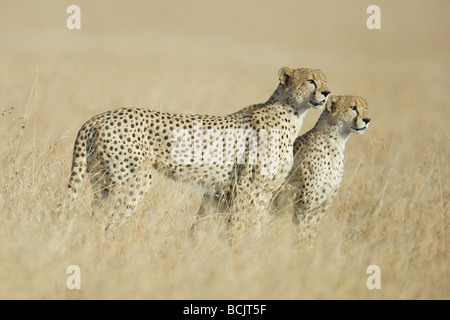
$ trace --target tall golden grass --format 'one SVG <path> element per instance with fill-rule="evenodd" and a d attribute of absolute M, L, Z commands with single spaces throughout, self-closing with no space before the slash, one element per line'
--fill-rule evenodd
<path fill-rule="evenodd" d="M 232 1 L 212 4 L 201 0 L 191 2 L 135 1 L 130 4 L 118 1 L 77 1 L 82 13 L 82 30 L 70 31 L 65 26 L 67 2 L 0 2 L 0 171 L 0 299 L 93 299 L 98 298 L 209 299 L 450 299 L 449 201 L 450 195 L 448 78 L 450 49 L 447 40 L 450 23 L 446 16 L 450 8 L 448 1 L 377 1 L 382 11 L 382 29 L 371 31 L 365 25 L 367 3 L 359 1 L 288 2 Z M 72 210 L 63 204 L 75 136 L 82 123 L 98 112 L 126 105 L 139 106 L 174 112 L 224 114 L 267 99 L 276 87 L 279 66 L 297 67 L 317 67 L 326 73 L 332 93 L 361 95 L 368 100 L 372 124 L 363 136 L 352 136 L 347 144 L 345 174 L 339 195 L 320 224 L 312 248 L 303 244 L 288 214 L 278 215 L 260 231 L 250 226 L 243 232 L 230 233 L 220 219 L 208 217 L 192 237 L 188 235 L 202 196 L 186 186 L 158 177 L 135 215 L 109 233 L 103 230 L 107 207 L 91 217 L 89 196 Z M 381 290 L 368 290 L 366 268 L 373 263 L 381 268 Z M 68 290 L 66 268 L 75 264 L 81 268 L 81 290 Z M 320 113 L 311 110 L 301 132 L 311 128 Z"/>

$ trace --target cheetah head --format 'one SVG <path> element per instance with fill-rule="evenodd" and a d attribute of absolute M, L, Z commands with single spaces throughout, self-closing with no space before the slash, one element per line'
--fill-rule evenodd
<path fill-rule="evenodd" d="M 368 117 L 366 100 L 361 97 L 356 96 L 338 95 L 331 95 L 328 100 L 326 105 L 326 109 L 328 112 L 328 124 L 333 125 L 342 126 L 343 133 L 348 133 L 355 132 L 353 133 L 363 134 L 368 127 L 371 119 Z"/>
<path fill-rule="evenodd" d="M 325 76 L 320 70 L 307 68 L 291 69 L 287 67 L 283 67 L 278 72 L 282 97 L 281 100 L 283 100 L 293 107 L 296 108 L 307 108 L 311 107 L 315 109 L 321 109 L 323 105 L 325 105 L 327 98 L 330 92 L 327 85 Z"/>

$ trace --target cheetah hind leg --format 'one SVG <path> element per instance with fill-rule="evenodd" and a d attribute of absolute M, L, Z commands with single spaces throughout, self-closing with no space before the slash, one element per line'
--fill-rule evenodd
<path fill-rule="evenodd" d="M 200 221 L 204 219 L 207 214 L 207 212 L 209 212 L 216 206 L 217 202 L 217 197 L 215 193 L 211 194 L 206 193 L 208 194 L 204 194 L 203 199 L 202 197 L 201 205 L 196 215 L 192 224 L 189 232 L 189 236 L 192 237 Z"/>
<path fill-rule="evenodd" d="M 97 212 L 103 205 L 110 195 L 111 190 L 113 186 L 112 180 L 108 177 L 106 172 L 99 171 L 92 175 L 90 179 L 93 191 L 92 214 L 94 216 Z"/>
<path fill-rule="evenodd" d="M 228 191 L 224 191 L 221 193 L 217 192 L 212 194 L 208 193 L 203 196 L 202 200 L 201 205 L 191 226 L 189 235 L 192 236 L 194 232 L 200 221 L 204 219 L 209 212 L 212 212 L 216 215 L 225 215 L 227 224 L 231 224 L 230 203 L 229 199 L 232 193 Z"/>
<path fill-rule="evenodd" d="M 112 193 L 111 197 L 113 201 L 114 205 L 112 209 L 113 213 L 109 217 L 106 225 L 105 230 L 109 229 L 113 225 L 120 224 L 131 216 L 135 212 L 138 205 L 143 200 L 151 185 L 151 179 L 152 177 L 150 167 L 145 161 L 132 173 L 124 176 L 122 182 L 117 183 L 111 188 L 111 192 L 109 188 L 103 190 L 104 193 Z"/>
<path fill-rule="evenodd" d="M 111 173 L 110 168 L 102 165 L 102 161 L 97 158 L 98 157 L 88 156 L 87 161 L 87 171 L 92 188 L 93 199 L 91 207 L 91 213 L 93 217 L 100 209 L 109 197 L 114 184 L 111 178 L 112 177 Z"/>

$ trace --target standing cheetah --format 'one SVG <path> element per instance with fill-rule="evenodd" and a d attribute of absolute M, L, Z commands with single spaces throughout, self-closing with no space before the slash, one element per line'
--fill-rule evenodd
<path fill-rule="evenodd" d="M 314 225 L 316 225 L 335 197 L 343 176 L 344 166 L 344 151 L 346 143 L 351 133 L 363 134 L 367 128 L 371 119 L 367 115 L 367 103 L 362 97 L 341 95 L 340 96 L 330 95 L 324 110 L 313 129 L 296 139 L 294 145 L 294 164 L 289 178 L 287 182 L 287 189 L 280 193 L 275 202 L 279 208 L 282 201 L 287 199 L 293 202 L 294 210 L 294 221 L 305 227 L 305 231 L 309 232 Z"/>
<path fill-rule="evenodd" d="M 295 69 L 284 67 L 279 70 L 279 85 L 266 103 L 252 105 L 232 114 L 222 116 L 174 114 L 133 107 L 118 109 L 99 114 L 87 121 L 80 129 L 75 142 L 71 175 L 68 187 L 72 201 L 79 199 L 87 174 L 94 189 L 94 202 L 98 203 L 113 195 L 116 208 L 125 208 L 126 212 L 132 212 L 143 198 L 150 187 L 153 169 L 161 172 L 171 178 L 199 186 L 204 192 L 217 193 L 232 185 L 235 165 L 244 163 L 255 135 L 278 133 L 277 159 L 264 159 L 259 155 L 259 151 L 251 153 L 263 167 L 276 168 L 265 176 L 264 184 L 256 187 L 266 194 L 279 187 L 287 176 L 293 162 L 292 146 L 302 124 L 303 118 L 310 107 L 318 109 L 323 106 L 329 93 L 325 78 L 320 70 L 303 68 Z"/>

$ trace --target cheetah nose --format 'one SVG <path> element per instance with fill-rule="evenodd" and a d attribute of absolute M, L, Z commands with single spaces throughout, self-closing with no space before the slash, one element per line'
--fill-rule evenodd
<path fill-rule="evenodd" d="M 365 119 L 361 119 L 363 120 L 365 124 L 367 124 L 372 120 L 369 118 L 363 118 Z"/>
<path fill-rule="evenodd" d="M 324 95 L 326 98 L 330 93 L 330 91 L 326 90 L 327 91 L 323 91 L 321 92 L 323 96 Z"/>

